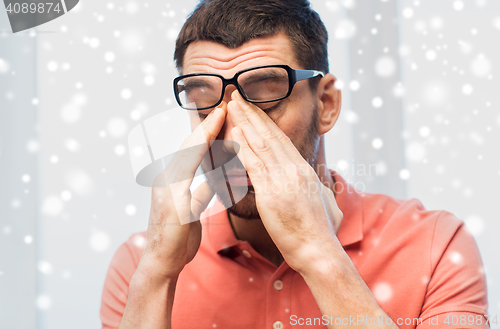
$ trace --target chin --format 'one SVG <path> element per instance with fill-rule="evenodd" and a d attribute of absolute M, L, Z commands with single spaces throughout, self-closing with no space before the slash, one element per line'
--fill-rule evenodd
<path fill-rule="evenodd" d="M 256 206 L 255 196 L 254 192 L 253 187 L 249 187 L 247 194 L 238 202 L 234 205 L 228 208 L 229 213 L 243 219 L 249 220 L 253 220 L 255 219 L 260 220 L 261 218 Z M 235 193 L 235 187 L 231 190 Z"/>
<path fill-rule="evenodd" d="M 217 195 L 217 197 L 228 211 L 231 214 L 244 219 L 250 220 L 257 219 L 261 219 L 256 206 L 254 190 L 252 186 L 243 186 L 240 188 L 236 186 L 231 186 L 226 182 L 211 182 L 208 176 L 208 183 L 211 188 Z M 230 191 L 230 198 L 227 197 L 227 191 Z M 240 200 L 234 204 L 233 205 L 233 200 Z"/>

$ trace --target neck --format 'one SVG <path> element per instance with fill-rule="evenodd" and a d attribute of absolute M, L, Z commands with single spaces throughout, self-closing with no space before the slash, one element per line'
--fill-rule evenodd
<path fill-rule="evenodd" d="M 235 235 L 237 239 L 247 241 L 249 242 L 253 249 L 276 266 L 279 267 L 284 260 L 281 254 L 266 230 L 261 220 L 247 220 L 234 215 L 228 212 L 228 216 Z M 333 190 L 336 196 L 335 192 L 333 188 L 335 183 L 326 165 L 324 146 L 324 139 L 321 135 L 318 149 L 317 162 L 314 168 L 321 182 L 327 187 Z"/>

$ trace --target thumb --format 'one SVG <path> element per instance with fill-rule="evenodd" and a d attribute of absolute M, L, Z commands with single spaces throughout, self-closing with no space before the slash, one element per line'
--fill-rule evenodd
<path fill-rule="evenodd" d="M 201 214 L 206 208 L 213 197 L 215 193 L 211 189 L 206 181 L 205 181 L 193 192 L 191 200 L 191 209 L 193 216 L 194 214 L 195 219 L 199 219 Z"/>

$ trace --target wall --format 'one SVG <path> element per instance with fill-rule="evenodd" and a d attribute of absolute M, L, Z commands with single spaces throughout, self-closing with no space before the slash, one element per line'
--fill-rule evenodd
<path fill-rule="evenodd" d="M 135 184 L 128 157 L 127 132 L 144 119 L 174 107 L 171 81 L 177 75 L 172 59 L 174 39 L 187 14 L 194 8 L 196 0 L 180 2 L 82 2 L 67 15 L 37 28 L 35 36 L 3 33 L 0 39 L 0 57 L 9 63 L 9 68 L 0 72 L 0 161 L 2 182 L 0 205 L 0 257 L 0 310 L 0 319 L 12 327 L 29 328 L 36 322 L 38 328 L 87 328 L 100 326 L 98 314 L 103 281 L 110 261 L 117 248 L 133 233 L 146 230 L 151 190 Z M 482 254 L 489 285 L 490 314 L 500 313 L 499 268 L 495 198 L 498 194 L 492 186 L 500 179 L 500 166 L 494 150 L 498 148 L 500 121 L 498 106 L 500 99 L 494 88 L 497 52 L 494 41 L 500 32 L 498 20 L 499 4 L 493 1 L 463 1 L 463 9 L 453 1 L 369 1 L 340 0 L 336 1 L 312 1 L 313 7 L 320 13 L 330 33 L 330 71 L 339 79 L 343 97 L 341 118 L 326 138 L 328 164 L 359 188 L 368 192 L 385 193 L 401 199 L 418 197 L 428 209 L 446 209 L 465 221 L 475 235 Z M 7 30 L 6 15 L 1 11 L 2 29 Z M 24 242 L 27 235 L 34 237 L 31 244 Z M 17 96 L 10 100 L 9 92 Z"/>

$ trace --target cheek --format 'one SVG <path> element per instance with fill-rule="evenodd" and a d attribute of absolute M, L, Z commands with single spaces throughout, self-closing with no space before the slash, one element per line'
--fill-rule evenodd
<path fill-rule="evenodd" d="M 277 114 L 277 118 L 274 118 L 273 115 L 269 115 L 276 123 L 281 130 L 288 136 L 296 147 L 299 146 L 308 134 L 308 130 L 312 119 L 312 110 L 311 106 L 307 104 L 302 104 L 299 100 L 294 102 L 290 102 L 289 106 L 280 113 Z"/>
<path fill-rule="evenodd" d="M 303 137 L 307 135 L 308 120 L 304 120 L 306 116 L 299 116 L 285 115 L 281 117 L 277 124 L 280 129 L 290 138 L 292 142 L 296 147 L 300 144 Z"/>

